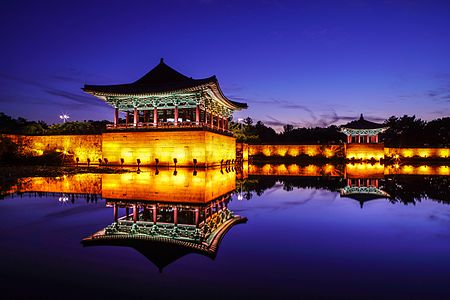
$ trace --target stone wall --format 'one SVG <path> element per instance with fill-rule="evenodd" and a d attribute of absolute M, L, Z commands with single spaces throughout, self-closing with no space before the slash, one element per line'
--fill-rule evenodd
<path fill-rule="evenodd" d="M 384 143 L 370 144 L 354 144 L 347 144 L 345 153 L 347 159 L 353 159 L 370 160 L 372 159 L 379 160 L 384 158 Z"/>
<path fill-rule="evenodd" d="M 426 158 L 450 158 L 450 148 L 384 148 L 384 153 L 385 157 L 394 158 L 411 158 L 415 157 Z"/>
<path fill-rule="evenodd" d="M 46 151 L 54 151 L 63 153 L 74 160 L 78 157 L 81 164 L 82 163 L 86 163 L 88 158 L 95 163 L 100 158 L 102 158 L 102 135 L 42 135 L 36 136 L 14 135 L 5 135 L 20 146 L 19 151 L 24 154 L 30 154 L 36 156 L 42 155 Z"/>
<path fill-rule="evenodd" d="M 235 159 L 236 151 L 236 147 L 235 138 L 207 131 L 197 131 L 170 131 L 132 132 L 121 132 L 103 133 L 102 151 L 103 157 L 113 164 L 120 164 L 122 158 L 125 165 L 135 165 L 137 160 L 140 159 L 142 165 L 155 165 L 155 159 L 159 159 L 159 165 L 164 166 L 173 166 L 176 157 L 178 166 L 193 166 L 193 159 L 197 159 L 197 166 L 209 166 L 220 165 L 221 161 Z"/>
<path fill-rule="evenodd" d="M 249 145 L 249 156 L 254 156 L 259 155 L 269 157 L 275 156 L 286 157 L 284 156 L 294 157 L 302 155 L 307 155 L 312 157 L 317 156 L 323 156 L 329 158 L 337 156 L 343 155 L 344 145 Z"/>
<path fill-rule="evenodd" d="M 243 161 L 248 161 L 249 153 L 249 145 L 245 143 L 236 143 L 236 159 Z"/>

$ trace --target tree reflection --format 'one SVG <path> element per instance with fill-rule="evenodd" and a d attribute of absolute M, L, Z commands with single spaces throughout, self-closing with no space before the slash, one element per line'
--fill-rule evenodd
<path fill-rule="evenodd" d="M 450 204 L 450 178 L 447 176 L 422 176 L 416 175 L 412 176 L 402 175 L 389 175 L 379 179 L 380 190 L 381 189 L 388 194 L 388 198 L 391 203 L 395 203 L 414 204 L 424 199 L 428 199 L 442 203 Z M 249 178 L 238 182 L 238 186 L 241 186 L 245 199 L 251 199 L 254 194 L 261 196 L 266 191 L 273 188 L 278 184 L 282 185 L 283 190 L 290 192 L 296 189 L 301 189 L 310 188 L 327 190 L 333 192 L 337 192 L 344 188 L 347 184 L 343 177 L 311 177 L 279 176 L 249 176 Z"/>

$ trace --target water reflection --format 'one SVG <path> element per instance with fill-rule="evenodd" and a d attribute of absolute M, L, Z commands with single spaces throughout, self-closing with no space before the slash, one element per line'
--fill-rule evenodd
<path fill-rule="evenodd" d="M 434 166 L 392 165 L 386 166 L 379 163 L 359 163 L 361 164 L 331 165 L 326 164 L 321 166 L 313 165 L 273 165 L 269 164 L 263 165 L 250 165 L 248 175 L 245 180 L 238 180 L 238 189 L 241 199 L 251 199 L 254 193 L 259 196 L 263 194 L 265 190 L 272 188 L 278 183 L 283 184 L 283 189 L 290 192 L 295 188 L 307 188 L 324 189 L 334 192 L 339 192 L 341 197 L 357 200 L 362 208 L 366 201 L 385 198 L 393 203 L 400 202 L 405 204 L 412 203 L 428 198 L 439 202 L 450 203 L 450 168 L 446 166 Z"/>
<path fill-rule="evenodd" d="M 112 174 L 83 174 L 50 178 L 37 177 L 20 179 L 5 190 L 28 199 L 7 199 L 1 202 L 2 234 L 1 253 L 4 260 L 2 278 L 13 278 L 3 284 L 10 289 L 5 295 L 16 295 L 26 281 L 33 296 L 52 294 L 53 298 L 67 294 L 67 283 L 74 287 L 69 293 L 81 299 L 87 293 L 104 298 L 117 298 L 118 294 L 134 298 L 142 297 L 142 290 L 122 287 L 145 286 L 158 298 L 165 298 L 169 289 L 175 299 L 198 294 L 198 278 L 206 278 L 209 283 L 202 292 L 227 296 L 229 287 L 246 298 L 265 298 L 267 290 L 273 294 L 273 299 L 299 297 L 329 299 L 338 296 L 359 299 L 366 298 L 368 291 L 379 291 L 373 298 L 381 298 L 392 291 L 391 283 L 396 282 L 395 299 L 410 295 L 425 299 L 447 299 L 449 232 L 449 207 L 435 202 L 449 203 L 450 176 L 445 175 L 445 167 L 363 165 L 362 164 L 334 166 L 282 165 L 245 166 L 235 169 L 194 170 L 179 168 L 175 176 L 172 169 L 142 169 L 140 173 Z M 262 281 L 269 287 L 255 296 L 250 287 L 260 287 Z M 235 214 L 247 217 L 251 221 L 242 226 L 234 226 L 246 219 Z M 159 276 L 152 264 L 164 271 L 164 276 Z M 421 272 L 427 274 L 426 278 L 412 276 Z M 86 280 L 86 274 L 91 278 L 99 278 L 103 280 Z M 333 283 L 324 290 L 323 282 Z M 399 206 L 398 202 L 417 205 Z M 372 198 L 381 200 L 367 204 Z M 306 283 L 299 290 L 299 282 Z M 426 176 L 417 174 L 426 170 Z M 214 263 L 204 257 L 216 259 Z M 27 293 L 23 298 L 33 297 Z"/>
<path fill-rule="evenodd" d="M 113 207 L 113 214 L 114 222 L 110 225 L 83 240 L 83 245 L 88 246 L 104 245 L 109 246 L 125 246 L 134 248 L 145 256 L 157 266 L 161 272 L 164 267 L 185 255 L 191 253 L 198 253 L 214 259 L 221 241 L 227 231 L 236 224 L 245 222 L 246 218 L 235 215 L 227 207 L 231 195 L 227 193 L 211 201 L 204 203 L 186 201 L 182 204 L 176 203 L 145 201 L 131 201 L 115 200 L 107 201 L 107 206 Z M 125 210 L 125 216 L 118 218 L 119 209 Z"/>

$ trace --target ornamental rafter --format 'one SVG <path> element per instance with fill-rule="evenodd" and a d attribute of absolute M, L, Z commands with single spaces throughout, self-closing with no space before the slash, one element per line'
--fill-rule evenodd
<path fill-rule="evenodd" d="M 347 135 L 347 136 L 366 135 L 372 136 L 377 135 L 383 132 L 388 129 L 385 127 L 386 128 L 367 129 L 357 129 L 347 128 L 343 127 L 342 129 L 341 127 L 341 132 Z"/>

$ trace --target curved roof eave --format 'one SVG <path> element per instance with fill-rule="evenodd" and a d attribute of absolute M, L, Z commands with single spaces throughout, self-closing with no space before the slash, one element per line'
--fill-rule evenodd
<path fill-rule="evenodd" d="M 218 82 L 216 78 L 212 90 L 218 99 L 222 100 L 223 103 L 230 108 L 237 110 L 247 109 L 248 107 L 249 106 L 245 103 L 244 103 L 233 101 L 227 98 L 222 91 Z"/>

